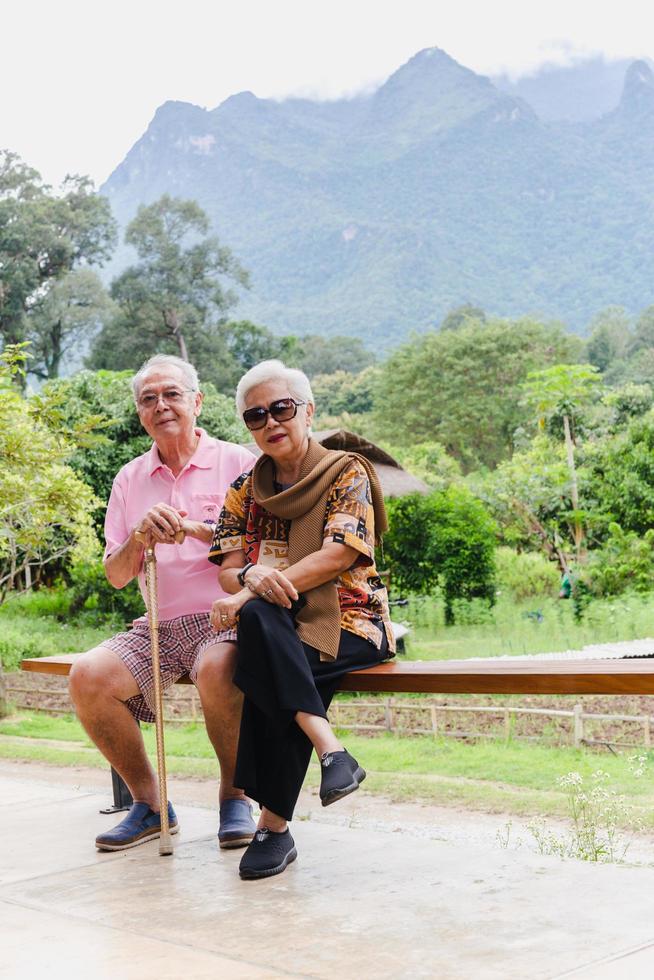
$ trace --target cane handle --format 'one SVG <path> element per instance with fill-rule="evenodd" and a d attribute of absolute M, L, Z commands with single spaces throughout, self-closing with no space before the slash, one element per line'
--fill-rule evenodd
<path fill-rule="evenodd" d="M 136 530 L 135 535 L 136 540 L 145 547 L 147 548 L 149 536 L 147 532 Z M 186 533 L 182 528 L 175 533 L 174 538 L 175 543 L 180 545 L 185 541 Z"/>

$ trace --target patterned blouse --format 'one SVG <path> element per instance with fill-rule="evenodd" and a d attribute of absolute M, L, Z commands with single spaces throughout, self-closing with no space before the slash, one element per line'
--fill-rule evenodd
<path fill-rule="evenodd" d="M 341 609 L 341 628 L 363 637 L 379 649 L 385 632 L 390 653 L 396 649 L 390 620 L 387 591 L 377 572 L 374 561 L 374 515 L 368 477 L 362 465 L 354 460 L 339 476 L 332 486 L 327 501 L 323 536 L 325 541 L 332 541 L 349 546 L 359 553 L 351 568 L 341 574 L 336 581 Z M 262 508 L 253 498 L 251 473 L 244 473 L 235 480 L 228 489 L 222 510 L 216 525 L 208 559 L 219 566 L 225 556 L 235 551 L 244 551 L 246 562 L 256 563 L 282 570 L 288 567 L 288 542 L 290 521 L 281 519 Z"/>

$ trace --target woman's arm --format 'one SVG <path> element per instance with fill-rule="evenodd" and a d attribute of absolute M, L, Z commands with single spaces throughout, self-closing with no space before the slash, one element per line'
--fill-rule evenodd
<path fill-rule="evenodd" d="M 218 577 L 219 583 L 223 591 L 231 595 L 235 594 L 243 588 L 237 577 L 238 573 L 246 564 L 245 552 L 242 549 L 237 551 L 231 552 L 223 557 L 218 570 Z"/>
<path fill-rule="evenodd" d="M 246 585 L 263 598 L 280 605 L 290 606 L 289 597 L 295 599 L 299 593 L 303 593 L 335 579 L 354 564 L 360 553 L 354 548 L 327 539 L 321 549 L 305 557 L 282 572 L 262 565 L 253 566 L 245 575 Z"/>
<path fill-rule="evenodd" d="M 233 627 L 241 607 L 257 595 L 272 603 L 290 608 L 292 600 L 298 599 L 298 593 L 308 591 L 336 578 L 353 565 L 359 555 L 356 549 L 331 541 L 326 541 L 320 551 L 310 554 L 283 572 L 261 565 L 254 565 L 246 574 L 247 589 L 242 588 L 236 576 L 238 572 L 244 565 L 245 552 L 235 552 L 225 557 L 219 571 L 219 581 L 224 590 L 230 595 L 213 603 L 210 617 L 213 628 L 217 630 Z"/>

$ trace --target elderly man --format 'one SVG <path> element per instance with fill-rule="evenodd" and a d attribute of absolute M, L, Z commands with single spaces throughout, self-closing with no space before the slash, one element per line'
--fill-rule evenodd
<path fill-rule="evenodd" d="M 142 537 L 157 544 L 161 665 L 163 683 L 166 688 L 187 671 L 199 690 L 208 733 L 220 763 L 220 847 L 247 846 L 255 831 L 249 801 L 232 785 L 242 698 L 231 682 L 236 651 L 234 631 L 213 632 L 208 619 L 212 603 L 222 593 L 207 555 L 228 484 L 253 465 L 254 456 L 242 447 L 214 439 L 196 425 L 203 401 L 195 368 L 175 356 L 157 355 L 145 363 L 131 382 L 140 422 L 154 441 L 150 451 L 126 464 L 115 478 L 106 514 L 104 568 L 110 584 L 121 589 L 137 576 L 145 599 Z M 79 718 L 92 740 L 129 787 L 135 803 L 119 825 L 97 837 L 96 846 L 102 850 L 121 850 L 160 836 L 158 782 L 146 753 L 138 721 L 153 721 L 153 683 L 148 625 L 143 617 L 128 632 L 120 633 L 80 657 L 70 673 L 70 690 Z M 179 829 L 174 811 L 169 803 L 171 833 Z M 174 542 L 178 530 L 186 532 L 182 545 Z"/>

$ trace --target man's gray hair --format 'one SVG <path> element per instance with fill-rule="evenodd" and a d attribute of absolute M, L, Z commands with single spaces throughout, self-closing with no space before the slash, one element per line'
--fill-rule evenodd
<path fill-rule="evenodd" d="M 197 372 L 193 365 L 177 356 L 164 354 L 156 354 L 147 360 L 133 377 L 131 383 L 134 399 L 138 399 L 144 377 L 153 368 L 175 367 L 182 372 L 189 389 L 199 391 L 199 381 Z"/>
<path fill-rule="evenodd" d="M 236 391 L 236 406 L 239 417 L 244 413 L 247 396 L 250 391 L 261 384 L 279 381 L 285 383 L 288 387 L 289 394 L 298 401 L 315 404 L 314 398 L 309 380 L 305 374 L 298 369 L 289 368 L 281 360 L 266 360 L 254 366 L 239 381 Z"/>

